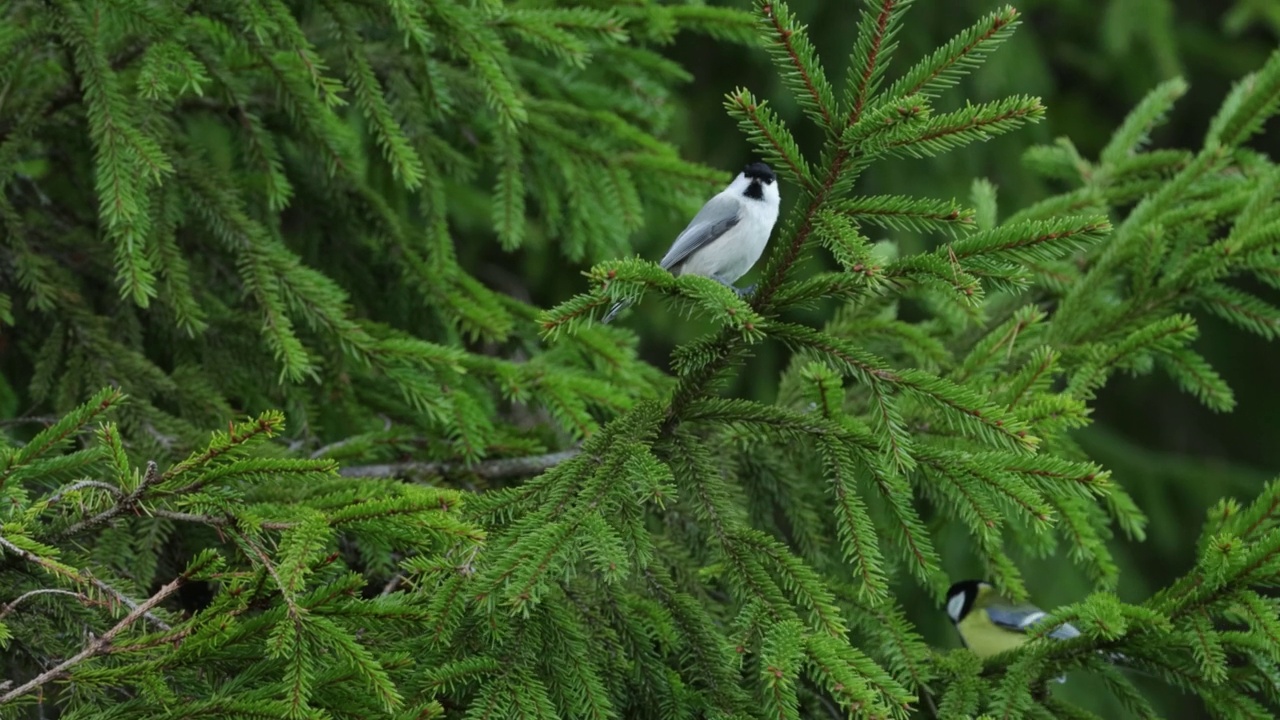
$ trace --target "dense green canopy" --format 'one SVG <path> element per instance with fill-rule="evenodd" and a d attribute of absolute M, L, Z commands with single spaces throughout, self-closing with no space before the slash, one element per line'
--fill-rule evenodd
<path fill-rule="evenodd" d="M 9 0 L 0 9 L 0 718 L 351 718 L 1272 717 L 1280 706 L 1280 483 L 1270 401 L 1280 320 L 1280 173 L 1270 119 L 1280 108 L 1280 15 L 1268 1 L 1038 0 L 1018 8 L 973 0 L 697 3 L 458 0 L 208 0 Z M 784 210 L 745 298 L 707 278 L 671 275 L 654 263 L 701 203 L 753 158 L 778 171 Z M 976 576 L 1082 630 L 1071 642 L 1041 641 L 986 663 L 962 648 L 939 605 L 950 582 Z M 597 320 L 618 299 L 639 301 L 609 327 Z"/>

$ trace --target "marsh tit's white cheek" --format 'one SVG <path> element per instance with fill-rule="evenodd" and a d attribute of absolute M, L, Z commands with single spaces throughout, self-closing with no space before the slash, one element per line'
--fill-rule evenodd
<path fill-rule="evenodd" d="M 765 184 L 763 192 L 765 202 L 775 206 L 780 203 L 780 193 L 777 182 Z"/>
<path fill-rule="evenodd" d="M 966 596 L 962 593 L 954 596 L 947 602 L 947 612 L 953 622 L 959 622 L 960 618 L 960 614 L 963 608 Z"/>

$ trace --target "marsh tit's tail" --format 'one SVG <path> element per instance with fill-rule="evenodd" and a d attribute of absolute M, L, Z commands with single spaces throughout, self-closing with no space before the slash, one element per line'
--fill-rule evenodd
<path fill-rule="evenodd" d="M 605 314 L 601 320 L 601 324 L 607 324 L 611 321 L 625 308 L 632 303 L 629 301 L 620 301 L 611 307 L 609 311 Z"/>

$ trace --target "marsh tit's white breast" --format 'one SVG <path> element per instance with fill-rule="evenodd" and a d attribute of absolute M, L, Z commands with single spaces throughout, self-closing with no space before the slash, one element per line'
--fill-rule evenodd
<path fill-rule="evenodd" d="M 780 196 L 776 175 L 767 164 L 756 162 L 747 165 L 725 190 L 710 199 L 677 237 L 659 264 L 674 275 L 691 274 L 712 278 L 732 288 L 741 295 L 749 291 L 734 288 L 733 284 L 753 267 L 762 254 L 778 216 Z M 602 319 L 602 323 L 609 323 L 630 302 L 625 300 L 614 304 Z"/>
<path fill-rule="evenodd" d="M 730 285 L 748 272 L 763 254 L 779 212 L 780 195 L 776 179 L 771 171 L 761 163 L 756 163 L 738 175 L 728 187 L 704 206 L 704 212 L 709 208 L 715 208 L 723 214 L 733 214 L 737 221 L 721 234 L 690 253 L 677 265 L 670 269 L 676 274 L 692 274 L 714 278 Z M 751 172 L 757 166 L 764 169 Z"/>

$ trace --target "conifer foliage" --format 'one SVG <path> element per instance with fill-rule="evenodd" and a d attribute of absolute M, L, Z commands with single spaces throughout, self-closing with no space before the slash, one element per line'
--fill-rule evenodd
<path fill-rule="evenodd" d="M 1216 411 L 1233 407 L 1232 391 L 1194 347 L 1197 314 L 1211 313 L 1268 338 L 1280 330 L 1280 310 L 1239 287 L 1242 277 L 1280 287 L 1278 168 L 1245 144 L 1280 107 L 1280 53 L 1231 90 L 1199 148 L 1149 149 L 1146 138 L 1186 89 L 1178 79 L 1155 88 L 1092 160 L 1064 140 L 1028 152 L 1027 166 L 1069 186 L 1033 207 L 1001 213 L 994 185 L 978 179 L 967 200 L 857 194 L 857 180 L 885 158 L 926 158 L 1015 130 L 1046 113 L 1038 97 L 1014 97 L 945 111 L 936 101 L 1016 30 L 1017 11 L 998 7 L 925 58 L 898 58 L 894 38 L 909 25 L 910 0 L 865 0 L 846 79 L 834 80 L 785 3 L 760 0 L 747 12 L 694 5 L 365 1 L 227 3 L 14 1 L 0 29 L 0 321 L 8 325 L 0 403 L 50 415 L 9 423 L 0 442 L 0 717 L 512 718 L 1091 717 L 1046 686 L 1064 670 L 1101 676 L 1136 718 L 1156 715 L 1123 664 L 1197 696 L 1218 717 L 1271 717 L 1280 706 L 1280 617 L 1267 589 L 1280 583 L 1280 483 L 1213 508 L 1185 576 L 1141 605 L 1120 603 L 1108 539 L 1144 537 L 1144 515 L 1127 493 L 1071 439 L 1112 375 L 1158 371 Z M 630 235 L 657 212 L 683 212 L 725 180 L 664 143 L 670 88 L 688 75 L 656 51 L 682 30 L 763 48 L 824 145 L 803 150 L 766 100 L 744 87 L 726 95 L 726 110 L 797 199 L 775 233 L 751 296 L 625 256 Z M 1018 599 L 1026 594 L 1018 559 L 1038 555 L 1085 568 L 1100 591 L 1052 614 L 1084 632 L 989 661 L 928 645 L 897 598 L 910 587 L 939 599 L 950 582 L 936 540 L 958 534 L 994 584 Z M 647 293 L 720 326 L 674 352 L 672 378 L 637 360 L 629 331 L 592 320 L 615 302 Z M 544 312 L 483 274 L 482 246 L 593 261 L 586 291 Z M 791 351 L 774 404 L 724 397 L 718 390 L 767 342 Z M 936 233 L 936 250 L 902 256 L 870 237 Z M 830 309 L 820 328 L 800 322 L 797 309 Z"/>

